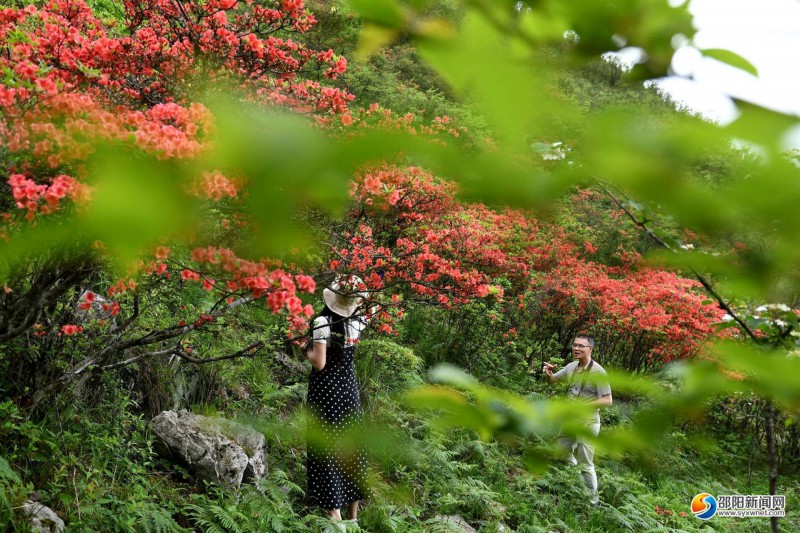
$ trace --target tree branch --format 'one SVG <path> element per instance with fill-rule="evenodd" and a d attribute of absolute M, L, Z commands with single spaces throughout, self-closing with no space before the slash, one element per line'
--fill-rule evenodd
<path fill-rule="evenodd" d="M 716 300 L 718 307 L 724 310 L 735 320 L 738 325 L 755 343 L 759 344 L 762 342 L 714 288 L 709 280 L 692 267 L 688 267 L 692 274 L 710 295 Z M 662 247 L 670 252 L 677 253 L 677 251 L 655 233 L 647 224 L 647 220 L 640 220 L 607 188 L 605 184 L 618 188 L 612 184 L 604 180 L 598 178 L 594 178 L 597 183 L 612 200 L 633 222 L 636 226 L 645 231 L 648 236 Z M 620 190 L 620 194 L 627 197 Z"/>

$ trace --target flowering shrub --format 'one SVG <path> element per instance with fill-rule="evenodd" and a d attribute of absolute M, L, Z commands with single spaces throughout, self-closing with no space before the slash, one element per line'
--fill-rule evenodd
<path fill-rule="evenodd" d="M 91 210 L 96 179 L 90 159 L 100 143 L 120 145 L 148 157 L 176 164 L 203 156 L 210 148 L 217 121 L 198 96 L 225 87 L 237 88 L 242 98 L 261 106 L 314 115 L 341 115 L 353 96 L 326 83 L 344 73 L 348 62 L 331 50 L 313 50 L 291 38 L 310 29 L 316 22 L 301 0 L 267 2 L 216 0 L 200 2 L 122 1 L 121 24 L 105 24 L 82 0 L 55 0 L 21 8 L 0 8 L 0 137 L 3 177 L 0 189 L 0 239 L 11 241 L 33 226 L 48 224 L 80 235 L 80 219 L 70 217 L 73 211 Z M 232 171 L 208 170 L 182 186 L 189 202 L 200 197 L 204 226 L 175 237 L 180 246 L 153 245 L 154 255 L 113 274 L 107 267 L 105 243 L 97 241 L 85 247 L 77 235 L 74 246 L 29 256 L 4 279 L 0 320 L 0 343 L 10 343 L 32 331 L 37 343 L 56 356 L 66 352 L 66 363 L 31 365 L 24 352 L 11 351 L 11 367 L 21 369 L 20 384 L 33 379 L 24 368 L 38 369 L 37 388 L 29 394 L 34 403 L 69 383 L 62 375 L 66 369 L 73 380 L 87 370 L 100 371 L 136 361 L 138 357 L 117 358 L 148 346 L 187 358 L 193 347 L 185 336 L 230 326 L 219 317 L 243 303 L 262 301 L 270 312 L 285 314 L 300 329 L 312 310 L 298 295 L 316 290 L 314 280 L 296 268 L 284 268 L 276 261 L 244 259 L 228 246 L 245 234 L 247 222 L 234 207 L 247 183 Z M 184 304 L 165 321 L 159 313 L 196 287 L 213 299 L 206 307 Z M 241 353 L 257 353 L 266 343 L 255 341 Z M 80 361 L 69 354 L 68 346 L 80 346 Z M 320 79 L 303 78 L 305 71 L 319 72 Z M 206 235 L 208 225 L 220 230 L 216 235 Z M 154 299 L 143 309 L 140 298 Z"/>
<path fill-rule="evenodd" d="M 336 258 L 329 264 L 330 270 L 359 272 L 372 295 L 382 293 L 383 310 L 421 300 L 447 308 L 490 295 L 503 303 L 500 320 L 508 326 L 498 332 L 504 342 L 517 345 L 527 342 L 541 345 L 555 336 L 562 347 L 583 329 L 594 332 L 606 353 L 630 369 L 692 356 L 713 333 L 713 324 L 721 320 L 723 313 L 716 306 L 705 303 L 698 282 L 658 269 L 634 270 L 638 254 L 621 246 L 612 267 L 591 259 L 595 246 L 590 242 L 576 243 L 575 235 L 552 225 L 542 225 L 529 213 L 508 209 L 498 212 L 480 204 L 468 204 L 458 201 L 456 185 L 417 168 L 386 165 L 364 171 L 355 178 L 351 192 L 356 201 L 350 219 L 358 222 L 333 249 Z M 388 324 L 393 320 L 389 312 L 380 317 Z"/>
<path fill-rule="evenodd" d="M 0 34 L 4 42 L 0 65 L 6 76 L 0 87 L 0 142 L 13 153 L 30 156 L 36 161 L 23 164 L 8 180 L 18 205 L 28 219 L 58 210 L 61 198 L 86 199 L 89 177 L 80 165 L 90 154 L 97 139 L 128 142 L 161 158 L 188 158 L 203 150 L 214 120 L 203 105 L 193 101 L 193 86 L 209 86 L 223 81 L 238 84 L 254 99 L 267 105 L 314 113 L 343 113 L 352 96 L 341 90 L 298 78 L 299 72 L 313 63 L 323 69 L 326 78 L 335 78 L 345 70 L 347 61 L 330 51 L 316 51 L 272 34 L 281 31 L 305 32 L 316 22 L 301 2 L 276 2 L 272 7 L 251 1 L 235 2 L 214 0 L 202 3 L 146 2 L 125 1 L 125 28 L 109 31 L 82 0 L 59 0 L 42 6 L 0 10 Z M 215 200 L 236 196 L 236 180 L 216 173 L 203 176 L 196 190 Z M 57 171 L 66 166 L 74 168 L 72 175 Z"/>
<path fill-rule="evenodd" d="M 706 303 L 698 282 L 661 270 L 649 269 L 619 273 L 619 269 L 577 258 L 574 245 L 564 243 L 552 252 L 555 258 L 550 269 L 536 275 L 525 297 L 527 309 L 523 309 L 517 319 L 520 323 L 559 324 L 558 331 L 568 331 L 560 340 L 563 347 L 576 334 L 584 330 L 592 332 L 598 339 L 598 353 L 611 358 L 631 369 L 641 368 L 653 362 L 667 362 L 692 356 L 713 333 L 713 325 L 721 320 L 724 313 L 715 305 Z"/>
<path fill-rule="evenodd" d="M 0 68 L 6 74 L 0 85 L 0 142 L 12 155 L 5 163 L 13 205 L 3 204 L 0 238 L 7 238 L 23 227 L 20 217 L 31 223 L 39 216 L 50 215 L 67 206 L 85 204 L 92 195 L 92 176 L 84 165 L 100 140 L 126 143 L 161 159 L 183 159 L 198 156 L 206 149 L 215 122 L 207 108 L 194 100 L 197 91 L 224 83 L 239 85 L 250 100 L 303 113 L 342 113 L 353 96 L 341 90 L 299 77 L 300 72 L 312 65 L 321 69 L 326 79 L 334 79 L 345 71 L 348 62 L 330 50 L 318 52 L 279 34 L 308 31 L 316 22 L 301 1 L 262 2 L 213 0 L 199 3 L 125 1 L 123 28 L 106 27 L 82 0 L 60 0 L 22 9 L 0 8 L 0 35 L 3 41 Z M 234 257 L 228 250 L 220 271 L 231 275 L 227 289 L 247 291 L 256 299 L 279 287 L 268 302 L 272 311 L 285 310 L 291 316 L 309 314 L 296 296 L 294 284 L 282 283 L 285 273 Z M 244 183 L 236 177 L 208 171 L 189 187 L 188 193 L 218 202 L 236 198 Z M 183 268 L 181 280 L 200 281 L 210 291 L 216 280 Z M 112 297 L 134 288 L 125 282 L 112 283 L 107 293 Z M 169 277 L 169 269 L 160 261 L 142 271 Z M 207 263 L 216 263 L 216 258 L 200 250 L 192 258 Z M 306 281 L 300 290 L 314 290 Z"/>
<path fill-rule="evenodd" d="M 137 356 L 114 362 L 116 356 L 152 345 L 151 356 L 169 354 L 196 362 L 208 361 L 187 336 L 217 332 L 229 326 L 225 314 L 243 304 L 260 301 L 268 312 L 283 316 L 294 338 L 306 331 L 313 309 L 301 296 L 337 275 L 358 273 L 369 296 L 365 308 L 377 331 L 392 334 L 408 303 L 421 302 L 449 309 L 483 298 L 500 307 L 503 341 L 512 345 L 548 331 L 543 325 L 565 322 L 622 335 L 634 331 L 646 333 L 638 348 L 663 360 L 689 355 L 709 332 L 710 314 L 700 308 L 692 283 L 662 271 L 635 273 L 628 268 L 636 256 L 630 253 L 611 269 L 589 259 L 601 248 L 592 234 L 581 235 L 581 248 L 575 248 L 574 237 L 542 225 L 528 213 L 459 201 L 455 184 L 396 159 L 360 168 L 352 180 L 352 204 L 342 224 L 327 234 L 331 257 L 299 267 L 291 262 L 249 257 L 245 252 L 253 223 L 241 210 L 251 184 L 232 168 L 204 169 L 176 188 L 203 214 L 201 224 L 172 236 L 175 244 L 151 242 L 150 256 L 109 276 L 104 242 L 31 262 L 4 284 L 0 342 L 8 342 L 32 330 L 40 343 L 80 343 L 86 358 L 68 371 L 74 378 L 87 369 L 109 369 L 137 360 Z M 309 30 L 316 22 L 301 0 L 268 2 L 213 0 L 204 2 L 126 1 L 120 27 L 105 26 L 82 0 L 54 0 L 37 7 L 0 9 L 0 71 L 0 142 L 8 150 L 2 161 L 6 185 L 0 205 L 0 238 L 9 239 L 35 224 L 78 219 L 59 217 L 59 212 L 90 211 L 96 190 L 90 160 L 99 142 L 126 146 L 144 157 L 187 166 L 210 152 L 218 122 L 197 95 L 232 85 L 242 99 L 257 105 L 310 115 L 309 127 L 344 138 L 375 130 L 424 136 L 440 143 L 457 142 L 465 131 L 445 115 L 428 123 L 409 113 L 401 116 L 375 105 L 354 112 L 348 105 L 353 96 L 325 83 L 344 73 L 348 62 L 331 50 L 313 50 L 289 37 Z M 75 311 L 97 310 L 97 293 L 106 297 L 99 305 L 105 317 L 76 325 Z M 142 307 L 139 296 L 162 297 L 171 311 Z M 268 344 L 255 339 L 247 348 L 220 357 L 253 355 Z M 39 399 L 67 383 L 54 374 L 52 383 L 33 393 Z M 205 307 L 175 303 L 183 294 L 201 294 Z M 153 325 L 136 329 L 144 313 Z M 311 70 L 320 74 L 317 80 L 302 77 Z"/>

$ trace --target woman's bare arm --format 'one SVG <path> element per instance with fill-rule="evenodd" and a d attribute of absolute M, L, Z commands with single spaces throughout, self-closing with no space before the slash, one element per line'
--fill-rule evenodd
<path fill-rule="evenodd" d="M 307 351 L 306 355 L 313 368 L 320 372 L 325 367 L 327 351 L 327 344 L 324 342 L 312 342 L 312 348 Z"/>

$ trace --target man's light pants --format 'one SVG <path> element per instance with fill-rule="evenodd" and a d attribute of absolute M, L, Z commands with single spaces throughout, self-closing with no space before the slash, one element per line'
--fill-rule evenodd
<path fill-rule="evenodd" d="M 593 500 L 597 497 L 597 479 L 593 461 L 594 453 L 594 445 L 586 441 L 584 436 L 574 437 L 562 436 L 558 438 L 558 445 L 568 452 L 567 462 L 575 466 L 579 465 L 584 482 L 591 493 Z M 599 433 L 600 427 L 600 423 L 593 423 L 587 426 L 592 435 L 596 437 Z"/>

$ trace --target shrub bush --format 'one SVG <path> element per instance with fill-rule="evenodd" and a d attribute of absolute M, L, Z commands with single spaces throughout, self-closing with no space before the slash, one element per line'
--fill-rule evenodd
<path fill-rule="evenodd" d="M 357 380 L 360 386 L 362 399 L 367 406 L 372 406 L 371 398 L 390 395 L 422 383 L 421 374 L 423 363 L 410 348 L 404 347 L 389 340 L 381 339 L 360 341 L 357 352 L 355 364 Z"/>

